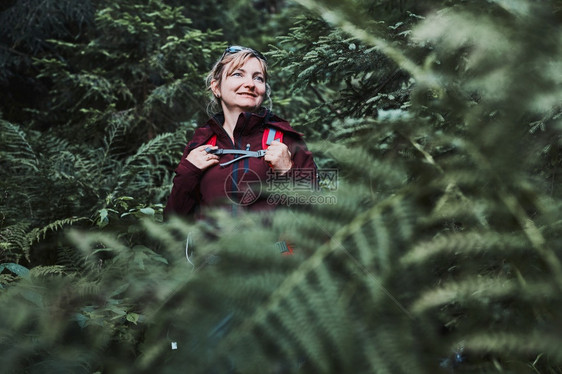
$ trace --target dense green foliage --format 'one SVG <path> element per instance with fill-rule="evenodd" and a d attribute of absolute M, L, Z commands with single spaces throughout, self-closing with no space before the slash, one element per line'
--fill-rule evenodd
<path fill-rule="evenodd" d="M 5 92 L 0 101 L 0 194 L 0 344 L 3 373 L 230 373 L 342 373 L 561 372 L 562 240 L 560 233 L 562 193 L 558 187 L 562 128 L 562 7 L 558 1 L 503 0 L 431 1 L 261 1 L 198 2 L 121 0 L 92 2 L 19 0 L 0 7 L 0 54 L 0 84 Z M 183 146 L 197 124 L 205 118 L 207 94 L 202 78 L 227 43 L 250 45 L 265 50 L 272 64 L 274 109 L 304 133 L 321 170 L 338 170 L 337 186 L 323 179 L 322 204 L 295 205 L 266 218 L 248 214 L 233 217 L 219 211 L 206 222 L 162 221 L 161 213 Z M 281 257 L 272 244 L 282 237 L 295 245 L 296 255 Z M 186 238 L 195 254 L 186 259 Z"/>

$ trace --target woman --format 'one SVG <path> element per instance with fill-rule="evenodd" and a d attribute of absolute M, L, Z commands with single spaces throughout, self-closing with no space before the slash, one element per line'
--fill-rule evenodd
<path fill-rule="evenodd" d="M 265 183 L 270 187 L 282 180 L 285 187 L 297 180 L 302 184 L 305 179 L 313 188 L 316 178 L 316 168 L 311 154 L 307 149 L 300 134 L 293 129 L 288 122 L 276 116 L 261 105 L 269 94 L 267 63 L 265 57 L 257 51 L 246 47 L 232 46 L 227 48 L 207 77 L 207 87 L 212 92 L 214 103 L 220 105 L 222 112 L 215 115 L 203 126 L 198 128 L 185 150 L 173 181 L 173 188 L 164 212 L 164 216 L 175 215 L 190 216 L 196 214 L 200 207 L 227 206 L 234 210 L 242 206 L 252 210 L 270 209 L 277 204 L 261 191 Z"/>

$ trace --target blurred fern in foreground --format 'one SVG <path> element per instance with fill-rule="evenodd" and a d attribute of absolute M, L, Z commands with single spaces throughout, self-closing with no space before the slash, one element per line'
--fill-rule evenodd
<path fill-rule="evenodd" d="M 460 4 L 419 2 L 406 24 L 366 22 L 370 10 L 355 1 L 313 3 L 302 1 L 313 10 L 323 10 L 327 27 L 307 40 L 298 28 L 282 43 L 294 43 L 288 73 L 299 75 L 299 58 L 318 74 L 315 82 L 324 83 L 333 115 L 324 129 L 314 124 L 315 141 L 310 145 L 324 165 L 338 169 L 338 190 L 321 192 L 336 197 L 337 204 L 302 205 L 280 210 L 270 217 L 242 214 L 234 218 L 217 211 L 205 222 L 159 221 L 159 206 L 135 208 L 118 199 L 98 216 L 102 231 L 74 231 L 69 234 L 77 255 L 68 257 L 81 271 L 55 267 L 33 269 L 19 278 L 12 273 L 2 278 L 0 298 L 2 360 L 7 371 L 68 372 L 333 373 L 404 373 L 561 372 L 560 336 L 562 272 L 560 257 L 561 194 L 557 188 L 559 159 L 561 80 L 557 61 L 561 61 L 559 14 L 554 2 L 467 1 Z M 356 51 L 372 57 L 377 50 L 401 72 L 386 90 L 408 90 L 393 106 L 377 107 L 375 98 L 386 89 L 355 97 L 337 89 L 338 75 L 349 74 L 350 89 L 369 79 L 364 71 L 351 72 L 352 62 L 341 65 L 346 53 L 315 55 L 312 49 L 340 51 L 343 43 L 353 44 Z M 281 237 L 295 246 L 295 256 L 280 256 L 274 245 Z M 425 4 L 442 9 L 428 13 Z M 321 69 L 333 63 L 342 70 Z M 362 103 L 377 110 L 361 111 Z M 307 41 L 313 46 L 309 51 L 301 45 Z"/>

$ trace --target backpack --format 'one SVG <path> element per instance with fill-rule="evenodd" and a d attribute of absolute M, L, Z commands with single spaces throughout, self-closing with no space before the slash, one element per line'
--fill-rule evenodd
<path fill-rule="evenodd" d="M 262 148 L 263 150 L 267 149 L 271 142 L 275 140 L 281 142 L 283 141 L 283 132 L 270 127 L 268 127 L 264 132 L 262 138 Z M 208 145 L 215 146 L 217 141 L 217 136 L 218 135 L 214 134 L 207 143 Z"/>

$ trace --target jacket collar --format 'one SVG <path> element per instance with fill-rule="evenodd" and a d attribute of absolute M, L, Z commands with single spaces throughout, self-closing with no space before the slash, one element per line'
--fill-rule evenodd
<path fill-rule="evenodd" d="M 241 131 L 244 134 L 266 127 L 274 127 L 286 133 L 291 133 L 302 136 L 302 134 L 296 131 L 290 126 L 289 122 L 277 116 L 264 107 L 258 112 L 254 113 L 248 112 L 241 113 L 239 117 L 235 128 L 235 132 Z M 210 129 L 209 137 L 214 134 L 218 134 L 222 132 L 222 128 L 224 121 L 224 114 L 220 112 L 211 117 L 203 127 Z"/>
<path fill-rule="evenodd" d="M 241 133 L 245 134 L 254 129 L 258 126 L 263 128 L 272 127 L 280 130 L 286 133 L 290 133 L 298 136 L 302 136 L 302 134 L 294 130 L 287 121 L 277 116 L 270 111 L 264 108 L 259 113 L 241 113 L 237 123 L 237 129 L 240 125 Z M 188 146 L 192 148 L 198 145 L 204 144 L 214 135 L 220 136 L 220 134 L 225 134 L 222 128 L 224 121 L 224 116 L 222 112 L 216 114 L 207 121 L 206 124 L 198 128 L 193 137 L 192 141 Z"/>

